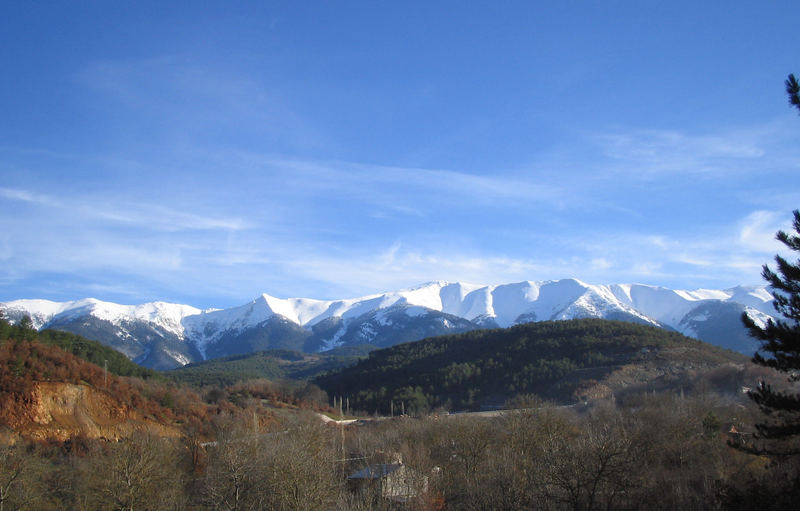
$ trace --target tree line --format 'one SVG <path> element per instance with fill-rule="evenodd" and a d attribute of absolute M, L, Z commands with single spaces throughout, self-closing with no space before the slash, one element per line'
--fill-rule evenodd
<path fill-rule="evenodd" d="M 355 408 L 371 412 L 388 413 L 392 401 L 404 402 L 413 413 L 439 407 L 458 409 L 478 409 L 482 403 L 503 401 L 518 394 L 535 393 L 558 401 L 573 402 L 582 378 L 566 378 L 582 370 L 592 369 L 593 378 L 597 379 L 623 365 L 640 361 L 648 357 L 648 353 L 680 348 L 700 365 L 712 365 L 727 362 L 744 363 L 745 357 L 660 328 L 625 322 L 593 319 L 529 323 L 505 329 L 481 330 L 433 338 L 374 351 L 354 365 L 316 378 L 315 382 L 332 395 L 348 395 Z"/>
<path fill-rule="evenodd" d="M 796 503 L 800 489 L 786 482 L 796 480 L 800 469 L 797 458 L 767 458 L 735 448 L 729 442 L 737 438 L 730 429 L 743 429 L 759 412 L 752 406 L 744 410 L 713 394 L 689 398 L 671 394 L 642 394 L 620 402 L 597 402 L 585 409 L 560 408 L 540 401 L 537 409 L 510 411 L 493 418 L 474 418 L 469 416 L 409 418 L 379 421 L 364 426 L 330 427 L 309 413 L 296 413 L 278 422 L 262 423 L 242 410 L 212 417 L 213 443 L 198 442 L 190 435 L 171 440 L 140 432 L 120 442 L 82 441 L 65 450 L 62 446 L 6 445 L 0 447 L 0 509 L 235 510 L 368 509 L 460 510 L 739 509 L 786 509 Z M 401 484 L 408 486 L 403 504 L 393 501 L 371 485 L 355 487 L 349 476 L 369 466 L 389 466 L 401 462 L 409 471 Z"/>

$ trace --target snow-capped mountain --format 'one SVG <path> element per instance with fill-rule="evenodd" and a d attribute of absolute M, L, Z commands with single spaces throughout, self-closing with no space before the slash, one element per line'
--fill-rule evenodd
<path fill-rule="evenodd" d="M 143 366 L 161 369 L 171 368 L 198 360 L 201 356 L 192 342 L 185 341 L 183 319 L 202 313 L 199 309 L 186 305 L 155 302 L 138 305 L 121 305 L 89 298 L 70 302 L 55 302 L 44 300 L 19 300 L 0 304 L 0 308 L 11 321 L 17 321 L 25 315 L 30 316 L 34 327 L 38 329 L 50 328 L 72 332 L 111 346 Z"/>
<path fill-rule="evenodd" d="M 284 348 L 308 351 L 324 351 L 340 346 L 367 344 L 382 347 L 432 336 L 490 327 L 504 327 L 523 322 L 595 317 L 645 323 L 671 329 L 724 347 L 751 354 L 756 347 L 741 325 L 739 318 L 744 311 L 758 321 L 766 321 L 773 312 L 771 294 L 763 287 L 739 287 L 727 290 L 707 290 L 683 291 L 637 284 L 589 285 L 573 278 L 555 281 L 526 282 L 486 286 L 461 283 L 433 282 L 407 289 L 345 300 L 281 299 L 264 294 L 247 304 L 227 309 L 202 311 L 191 306 L 158 302 L 133 306 L 121 305 L 90 299 L 61 303 L 42 300 L 19 300 L 0 304 L 11 321 L 28 314 L 37 328 L 56 328 L 71 331 L 113 346 L 143 365 L 159 368 L 173 367 L 197 360 L 272 348 Z"/>

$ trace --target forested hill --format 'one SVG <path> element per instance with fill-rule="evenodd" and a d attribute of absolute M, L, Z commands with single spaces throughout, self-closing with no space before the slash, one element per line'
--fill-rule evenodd
<path fill-rule="evenodd" d="M 369 347 L 359 348 L 338 348 L 329 352 L 311 354 L 288 350 L 269 350 L 218 358 L 186 365 L 182 367 L 160 373 L 174 381 L 200 387 L 207 385 L 225 386 L 252 379 L 266 378 L 272 380 L 286 379 L 299 380 L 308 380 L 320 374 L 342 368 L 353 364 L 368 353 Z"/>
<path fill-rule="evenodd" d="M 371 352 L 368 358 L 349 368 L 316 378 L 317 383 L 332 396 L 349 396 L 351 406 L 370 412 L 388 412 L 391 400 L 413 411 L 444 405 L 456 409 L 476 409 L 483 405 L 497 405 L 516 395 L 532 393 L 562 402 L 573 402 L 588 395 L 611 392 L 622 384 L 646 386 L 678 384 L 685 387 L 701 371 L 732 363 L 743 365 L 747 357 L 670 331 L 632 323 L 592 319 L 530 323 L 505 329 L 482 330 L 427 339 Z"/>
<path fill-rule="evenodd" d="M 57 347 L 88 362 L 95 364 L 118 376 L 131 376 L 145 378 L 157 377 L 157 373 L 151 369 L 139 366 L 115 349 L 73 333 L 55 330 L 44 330 L 38 333 L 30 324 L 30 320 L 22 321 L 15 325 L 11 325 L 6 319 L 0 316 L 0 345 L 9 339 L 24 341 L 36 340 L 40 343 Z"/>
<path fill-rule="evenodd" d="M 116 350 L 72 333 L 46 330 L 38 333 L 27 320 L 13 326 L 0 315 L 0 445 L 20 439 L 61 443 L 75 439 L 121 439 L 143 430 L 159 436 L 174 437 L 184 434 L 196 439 L 214 436 L 213 417 L 237 415 L 246 406 L 250 428 L 255 423 L 264 427 L 279 420 L 273 409 L 289 410 L 312 409 L 320 411 L 328 410 L 326 397 L 316 387 L 305 382 L 295 386 L 273 383 L 260 377 L 260 381 L 205 389 L 203 396 L 193 389 L 171 382 L 160 373 L 137 365 Z"/>

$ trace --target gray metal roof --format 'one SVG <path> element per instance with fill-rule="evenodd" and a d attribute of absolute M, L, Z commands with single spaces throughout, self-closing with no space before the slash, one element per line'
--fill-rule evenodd
<path fill-rule="evenodd" d="M 402 466 L 402 464 L 396 463 L 391 464 L 383 464 L 371 465 L 349 476 L 348 479 L 380 479 L 390 474 Z"/>

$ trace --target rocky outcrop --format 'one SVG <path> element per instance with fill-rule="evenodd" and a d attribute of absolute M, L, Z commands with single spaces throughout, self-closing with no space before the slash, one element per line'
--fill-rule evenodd
<path fill-rule="evenodd" d="M 35 382 L 33 388 L 25 402 L 12 417 L 6 417 L 9 426 L 22 436 L 34 440 L 63 441 L 75 436 L 116 440 L 130 436 L 135 431 L 145 430 L 166 437 L 176 437 L 181 434 L 178 427 L 160 422 L 121 402 L 109 393 L 89 385 L 51 382 Z"/>

